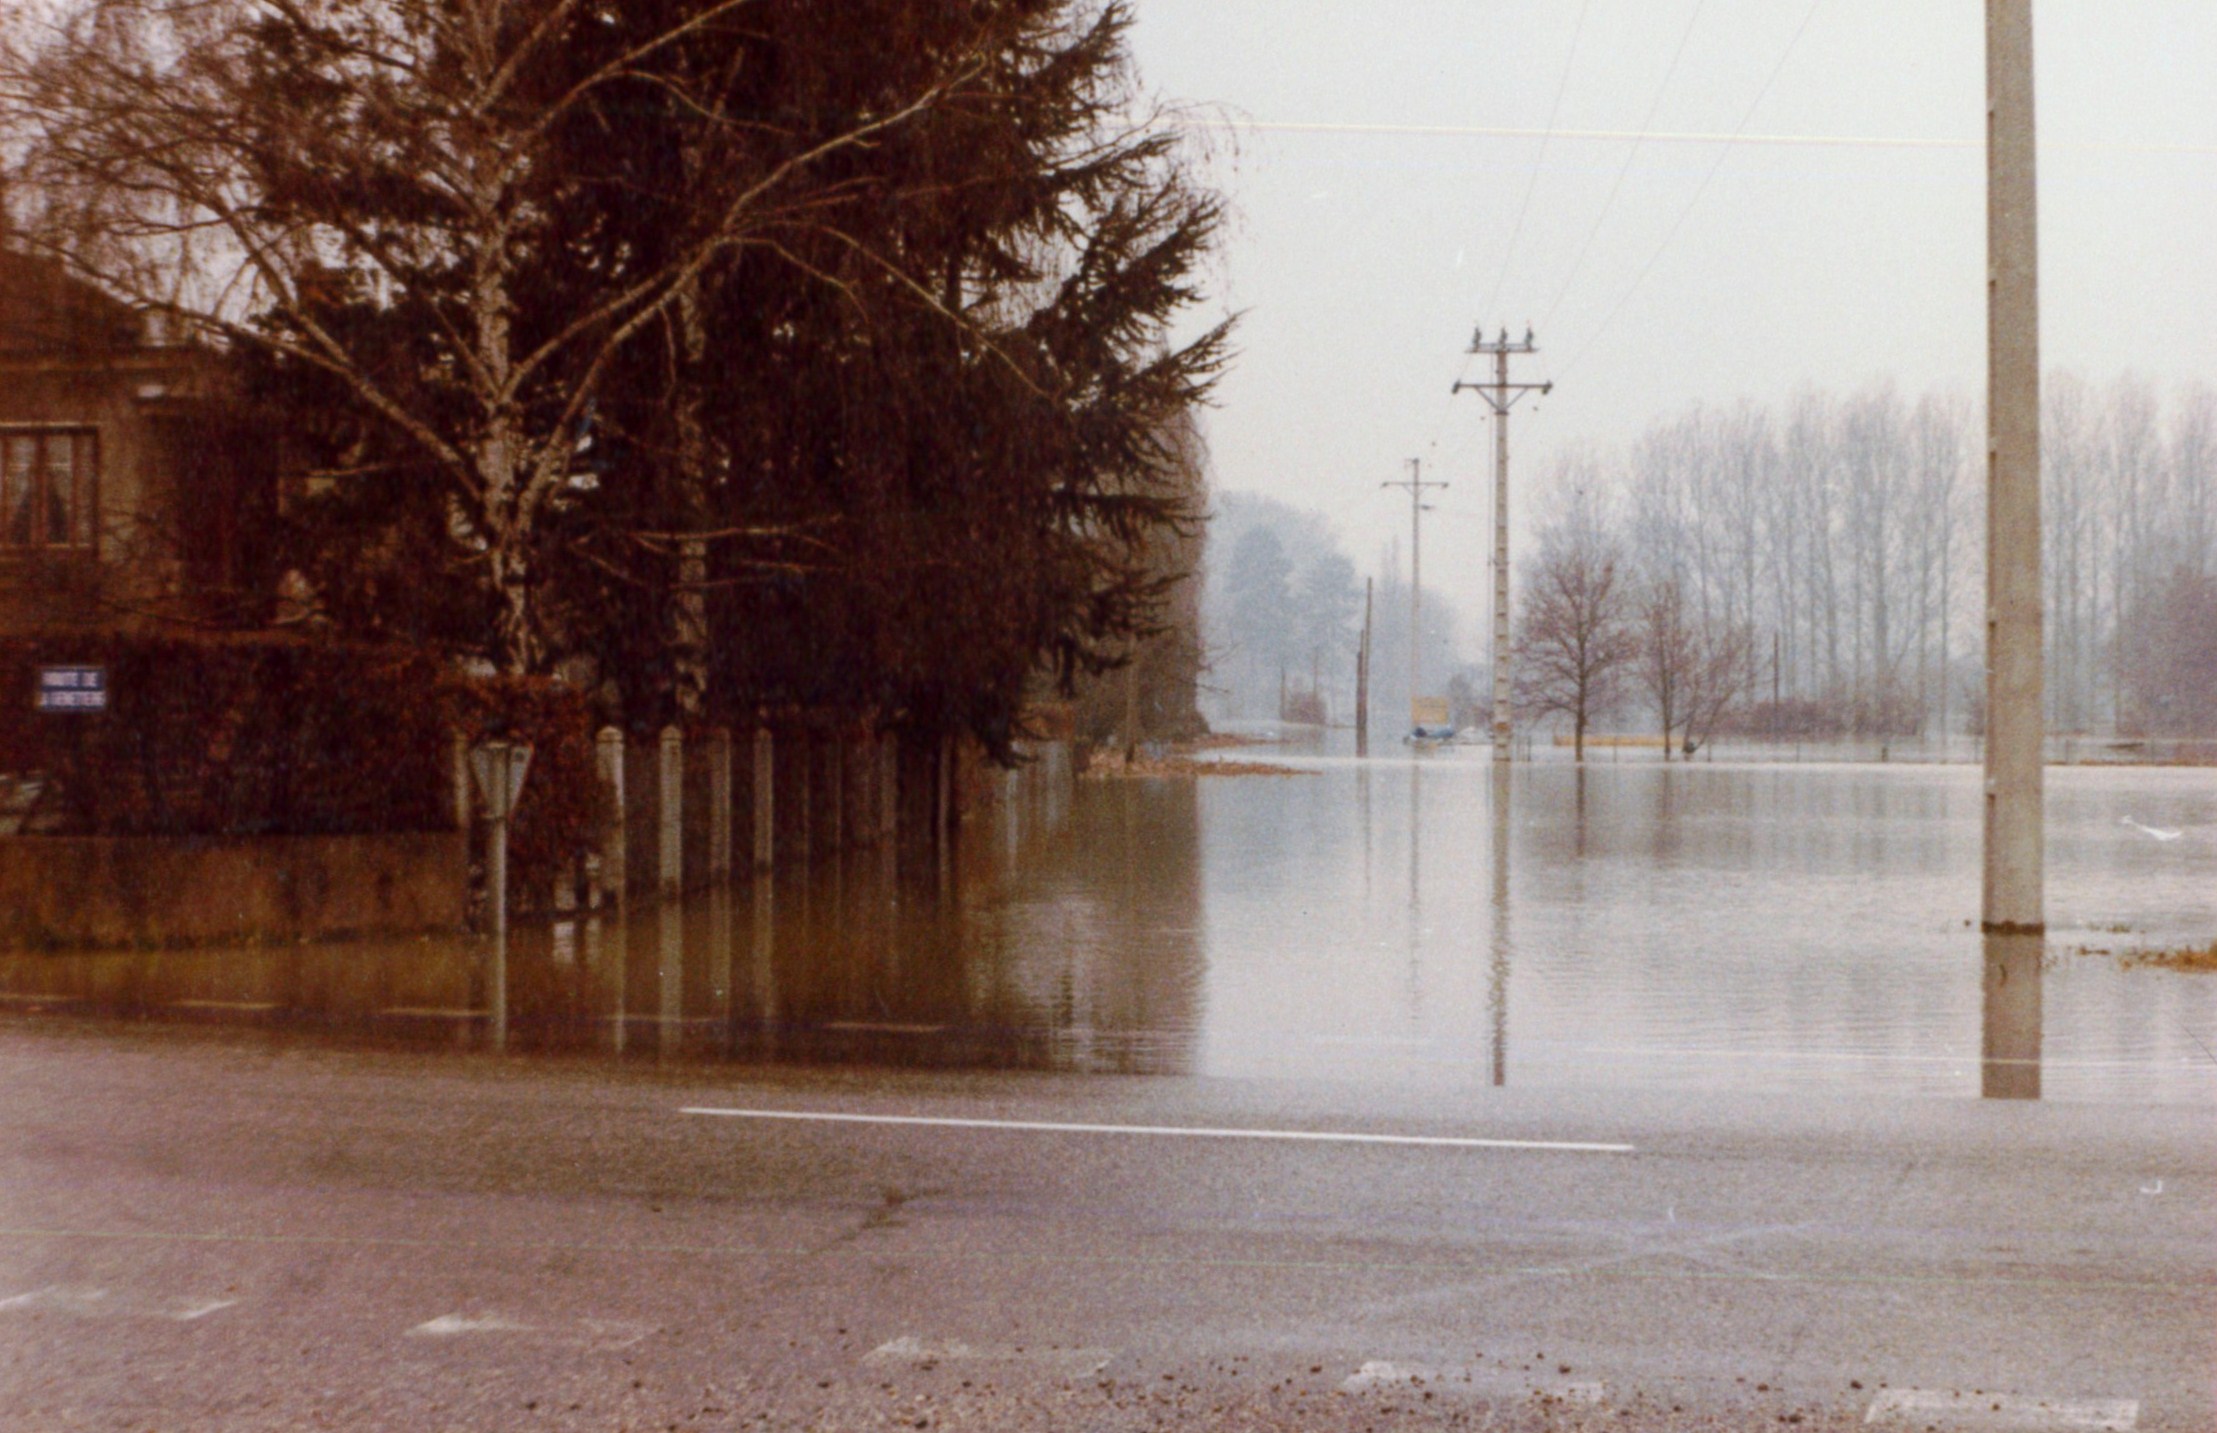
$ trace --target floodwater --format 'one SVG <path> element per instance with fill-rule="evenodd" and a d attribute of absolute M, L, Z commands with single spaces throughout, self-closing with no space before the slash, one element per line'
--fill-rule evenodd
<path fill-rule="evenodd" d="M 2217 769 L 2060 768 L 2048 774 L 2049 944 L 1990 942 L 1979 937 L 1979 771 L 1965 766 L 1520 763 L 1499 773 L 1478 749 L 1359 761 L 1310 748 L 1239 752 L 1298 773 L 1082 783 L 1074 793 L 1030 791 L 967 828 L 957 857 L 929 879 L 898 879 L 886 851 L 610 919 L 519 927 L 503 963 L 478 939 L 222 951 L 0 956 L 0 1008 L 252 1025 L 315 1038 L 595 1058 L 815 1062 L 1475 1085 L 1596 1085 L 2217 1103 L 2217 977 L 2127 966 L 2109 952 L 2210 942 L 2217 933 Z"/>

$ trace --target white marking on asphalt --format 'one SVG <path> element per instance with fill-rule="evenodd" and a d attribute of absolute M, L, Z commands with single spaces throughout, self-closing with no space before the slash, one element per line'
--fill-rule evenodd
<path fill-rule="evenodd" d="M 1505 1369 L 1439 1368 L 1398 1364 L 1383 1360 L 1369 1360 L 1340 1385 L 1342 1392 L 1353 1394 L 1423 1389 L 1447 1396 L 1542 1399 L 1562 1403 L 1596 1407 L 1607 1401 L 1606 1386 L 1599 1381 L 1551 1381 L 1523 1376 L 1517 1371 Z"/>
<path fill-rule="evenodd" d="M 206 999 L 185 999 L 170 1002 L 171 1009 L 202 1010 L 245 1013 L 260 1013 L 274 1011 L 281 1008 L 277 1002 Z"/>
<path fill-rule="evenodd" d="M 1115 1350 L 1028 1345 L 981 1348 L 955 1341 L 930 1342 L 908 1334 L 882 1344 L 863 1357 L 862 1363 L 873 1366 L 898 1365 L 927 1370 L 937 1365 L 980 1362 L 1021 1363 L 1042 1366 L 1071 1377 L 1089 1377 L 1099 1373 L 1115 1358 Z"/>
<path fill-rule="evenodd" d="M 2007 1394 L 1921 1389 L 1894 1389 L 1880 1394 L 1871 1404 L 1865 1423 L 1904 1421 L 1955 1428 L 2009 1430 L 2104 1430 L 2108 1433 L 2129 1433 L 2136 1427 L 2139 1404 L 2130 1399 L 2041 1399 Z"/>
<path fill-rule="evenodd" d="M 381 1018 L 433 1019 L 462 1020 L 487 1018 L 491 1012 L 477 1009 L 430 1007 L 388 1007 L 375 1012 Z"/>
<path fill-rule="evenodd" d="M 474 1316 L 451 1312 L 407 1329 L 406 1336 L 425 1338 L 451 1338 L 486 1335 L 512 1337 L 524 1342 L 596 1349 L 622 1349 L 640 1342 L 655 1330 L 648 1324 L 586 1318 L 573 1325 L 546 1326 L 528 1323 L 493 1314 Z"/>
<path fill-rule="evenodd" d="M 472 1334 L 531 1332 L 533 1326 L 494 1316 L 474 1318 L 458 1314 L 447 1314 L 427 1321 L 408 1330 L 409 1336 L 428 1337 L 449 1337 Z"/>
<path fill-rule="evenodd" d="M 238 1303 L 236 1299 L 199 1297 L 145 1296 L 115 1293 L 101 1288 L 51 1286 L 0 1299 L 0 1311 L 34 1311 L 53 1312 L 78 1317 L 121 1317 L 158 1319 L 175 1322 L 191 1322 Z"/>
<path fill-rule="evenodd" d="M 825 1022 L 820 1028 L 827 1031 L 851 1033 L 878 1033 L 920 1035 L 944 1033 L 949 1027 L 943 1024 L 927 1024 L 851 1021 Z"/>
<path fill-rule="evenodd" d="M 693 1116 L 738 1119 L 1035 1132 L 1360 1144 L 1419 1147 L 1505 1149 L 1540 1151 L 1625 1154 L 1637 1152 L 1628 1144 L 1463 1137 L 1396 1135 L 1348 1132 L 1093 1124 L 1055 1122 L 698 1107 L 682 1107 L 680 1113 Z"/>

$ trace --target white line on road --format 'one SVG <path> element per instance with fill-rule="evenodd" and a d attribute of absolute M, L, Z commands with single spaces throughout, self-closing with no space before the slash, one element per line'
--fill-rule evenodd
<path fill-rule="evenodd" d="M 51 1286 L 0 1299 L 0 1311 L 46 1311 L 81 1317 L 130 1317 L 159 1319 L 176 1322 L 191 1322 L 238 1303 L 235 1299 L 199 1297 L 141 1296 L 127 1293 L 117 1294 L 102 1288 Z"/>
<path fill-rule="evenodd" d="M 1993 1393 L 1966 1393 L 1960 1390 L 1894 1389 L 1880 1394 L 1871 1404 L 1865 1423 L 1905 1422 L 1962 1429 L 2031 1430 L 2052 1433 L 2056 1430 L 2084 1430 L 2129 1433 L 2137 1426 L 2138 1401 L 2123 1399 L 2043 1399 Z"/>
<path fill-rule="evenodd" d="M 699 1107 L 683 1107 L 681 1114 L 718 1118 L 1034 1132 L 1387 1145 L 1396 1146 L 1627 1154 L 1636 1152 L 1631 1144 L 1378 1134 L 1351 1132 L 1094 1124 L 1056 1122 Z"/>
<path fill-rule="evenodd" d="M 471 1334 L 531 1332 L 533 1326 L 493 1316 L 475 1318 L 458 1314 L 447 1314 L 427 1321 L 408 1330 L 409 1336 L 424 1337 L 452 1337 Z"/>

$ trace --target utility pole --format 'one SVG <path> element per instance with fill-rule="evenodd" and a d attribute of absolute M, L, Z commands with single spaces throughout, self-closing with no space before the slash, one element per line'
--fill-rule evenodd
<path fill-rule="evenodd" d="M 1456 382 L 1452 392 L 1477 391 L 1493 410 L 1496 425 L 1494 516 L 1495 520 L 1492 665 L 1493 671 L 1493 752 L 1495 762 L 1509 762 L 1511 754 L 1509 607 L 1510 603 L 1509 549 L 1508 422 L 1510 410 L 1527 392 L 1550 393 L 1553 383 L 1511 383 L 1509 376 L 1510 355 L 1537 353 L 1530 326 L 1521 342 L 1512 343 L 1504 326 L 1497 340 L 1489 343 L 1479 328 L 1469 353 L 1495 357 L 1495 376 L 1492 384 Z"/>
<path fill-rule="evenodd" d="M 1989 421 L 1987 690 L 1982 928 L 1991 935 L 2044 935 L 2043 749 L 2044 745 L 2039 439 L 2040 431 L 2035 134 L 2031 0 L 1988 0 Z"/>
<path fill-rule="evenodd" d="M 1447 489 L 1448 483 L 1427 481 L 1421 478 L 1421 459 L 1412 458 L 1408 462 L 1410 477 L 1404 481 L 1382 483 L 1382 487 L 1400 487 L 1409 491 L 1412 505 L 1411 594 L 1409 693 L 1409 721 L 1413 732 L 1416 723 L 1416 705 L 1420 695 L 1421 635 L 1421 514 L 1432 509 L 1421 499 L 1427 489 Z"/>

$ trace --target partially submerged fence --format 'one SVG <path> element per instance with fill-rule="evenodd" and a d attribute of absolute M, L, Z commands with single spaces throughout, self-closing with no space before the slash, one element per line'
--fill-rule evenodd
<path fill-rule="evenodd" d="M 718 728 L 689 735 L 673 727 L 645 739 L 607 727 L 595 738 L 600 825 L 576 864 L 569 889 L 516 893 L 522 908 L 598 906 L 620 899 L 661 899 L 777 870 L 837 860 L 852 852 L 893 850 L 902 868 L 936 869 L 967 815 L 989 808 L 1027 811 L 1075 782 L 1068 744 L 1046 743 L 1022 749 L 1018 768 L 996 769 L 974 744 L 935 734 L 795 724 L 736 732 Z"/>

